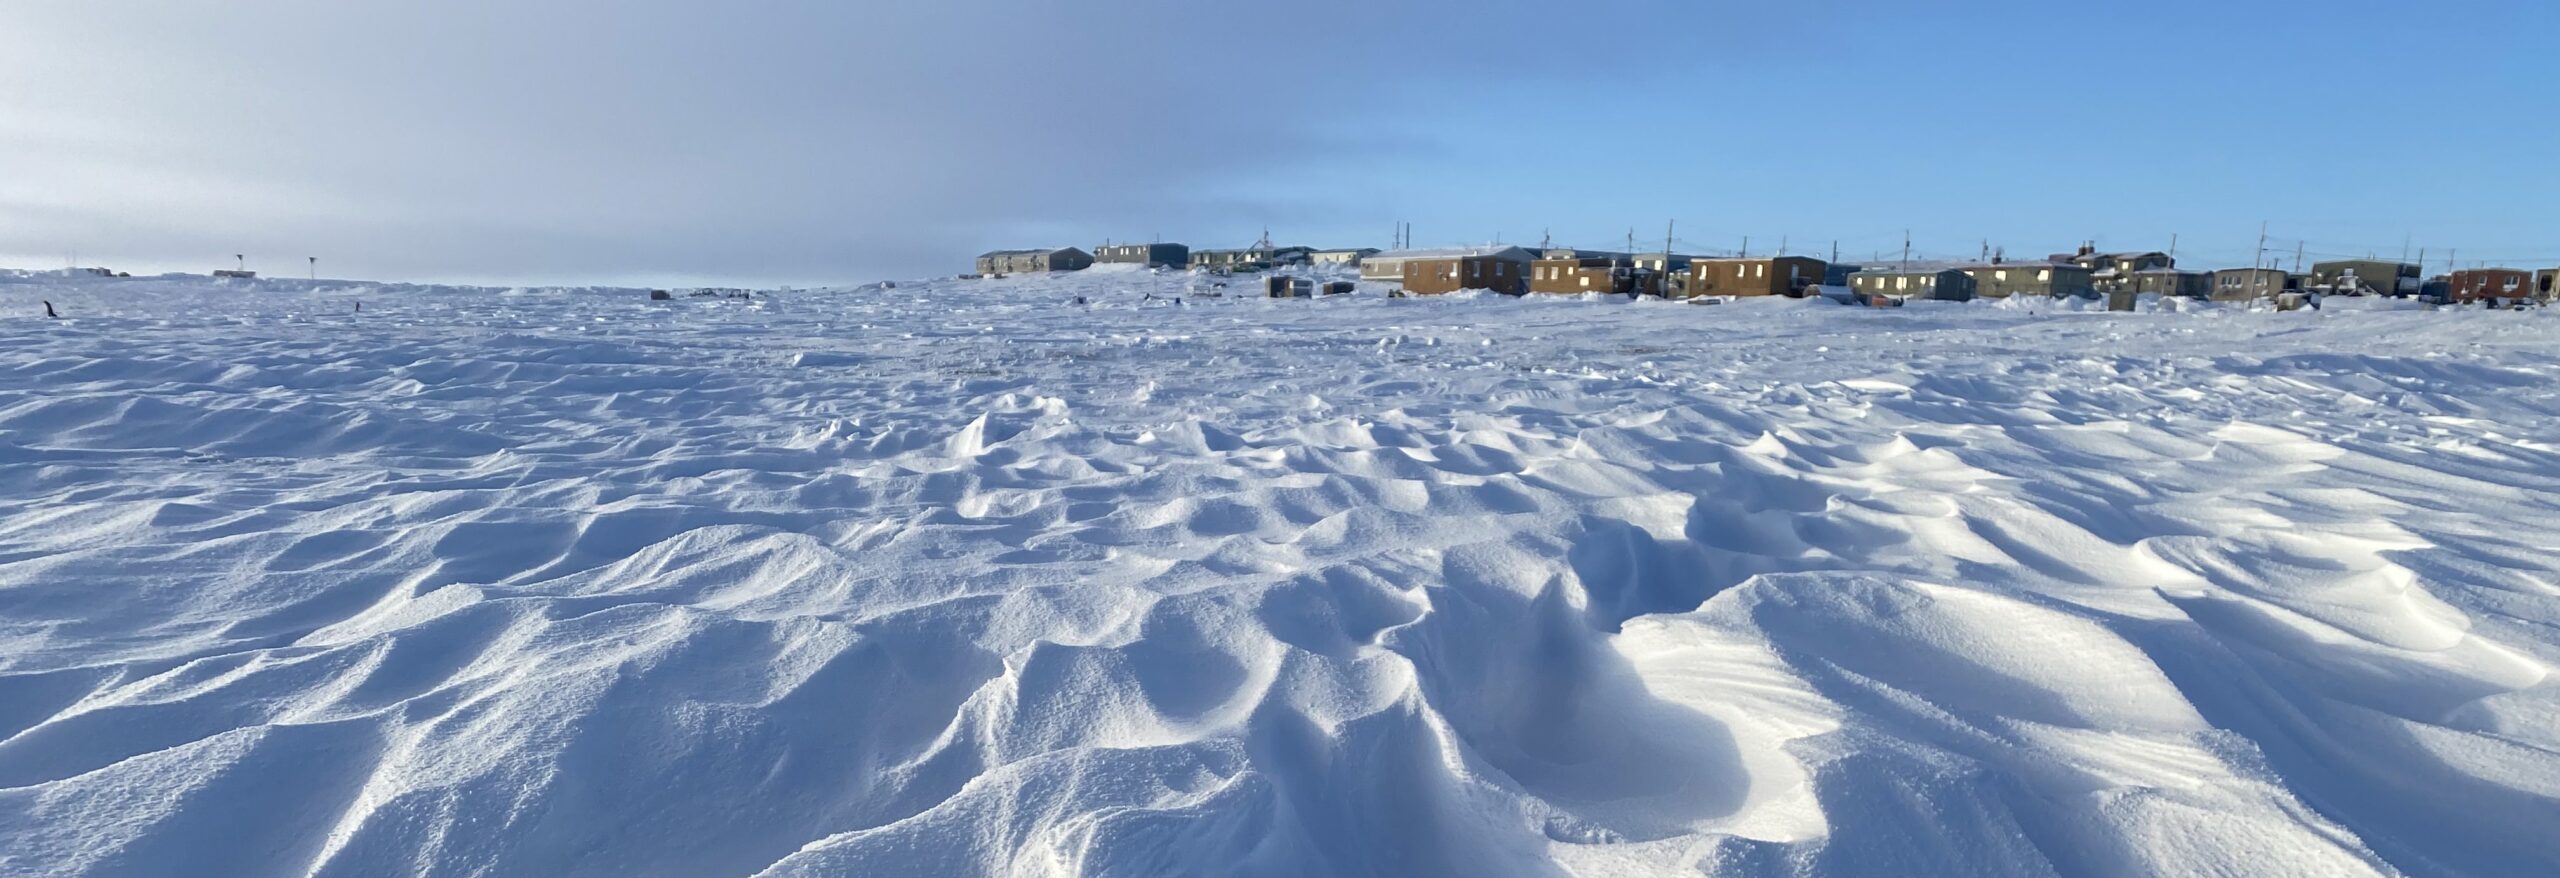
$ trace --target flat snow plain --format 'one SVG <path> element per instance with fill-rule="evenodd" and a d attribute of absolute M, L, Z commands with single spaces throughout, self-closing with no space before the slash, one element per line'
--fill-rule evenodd
<path fill-rule="evenodd" d="M 1104 272 L 652 303 L 636 292 L 0 276 L 0 875 L 295 875 L 2554 875 L 2560 862 L 2560 315 L 2379 309 L 2088 314 L 1984 304 L 1872 309 L 1780 300 L 1711 307 L 1573 299 L 1208 298 L 1184 275 Z"/>

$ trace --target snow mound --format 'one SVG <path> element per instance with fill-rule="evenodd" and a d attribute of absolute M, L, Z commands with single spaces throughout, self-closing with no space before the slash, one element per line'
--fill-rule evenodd
<path fill-rule="evenodd" d="M 1880 310 L 1750 299 L 1710 308 L 1584 297 L 1265 300 L 1254 278 L 1124 270 L 652 302 L 639 292 L 11 274 L 0 285 L 0 875 L 1051 875 L 2550 874 L 2560 863 L 2560 553 L 2560 319 L 2542 312 L 2165 309 L 2099 321 L 2013 301 Z"/>

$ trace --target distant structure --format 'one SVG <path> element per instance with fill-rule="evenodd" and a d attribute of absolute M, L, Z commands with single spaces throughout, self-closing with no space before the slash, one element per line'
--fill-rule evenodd
<path fill-rule="evenodd" d="M 993 251 L 980 255 L 976 261 L 977 274 L 985 275 L 1074 271 L 1090 267 L 1095 259 L 1083 250 L 1070 247 L 1044 250 L 1005 250 Z"/>
<path fill-rule="evenodd" d="M 2300 281 L 2290 273 L 2279 268 L 2261 268 L 2220 269 L 2212 273 L 2212 291 L 2208 297 L 2215 301 L 2242 302 L 2278 296 L 2285 293 L 2298 291 Z"/>
<path fill-rule="evenodd" d="M 1297 245 L 1281 247 L 1258 245 L 1249 248 L 1196 250 L 1190 252 L 1189 267 L 1197 269 L 1232 271 L 1261 271 L 1281 267 L 1310 265 L 1313 249 Z"/>
<path fill-rule="evenodd" d="M 1529 270 L 1536 259 L 1532 252 L 1519 246 L 1497 246 L 1406 251 L 1397 254 L 1403 288 L 1409 293 L 1431 295 L 1478 289 L 1513 295 L 1525 295 L 1529 290 Z"/>
<path fill-rule="evenodd" d="M 2534 272 L 2508 268 L 2477 268 L 2454 271 L 2448 278 L 2450 298 L 2454 303 L 2505 302 L 2534 296 Z"/>
<path fill-rule="evenodd" d="M 2101 282 L 2113 277 L 2158 268 L 2174 268 L 2175 259 L 2161 251 L 2135 251 L 2106 253 L 2098 252 L 2093 242 L 2085 242 L 2074 254 L 2054 254 L 2049 261 L 2076 264 L 2091 271 L 2094 277 Z"/>
<path fill-rule="evenodd" d="M 1851 274 L 1849 286 L 1857 292 L 1871 296 L 1887 296 L 1956 301 L 1969 301 L 1975 297 L 1975 280 L 1965 271 L 1950 267 L 1894 267 L 1865 270 Z"/>
<path fill-rule="evenodd" d="M 1624 259 L 1607 256 L 1569 256 L 1537 259 L 1530 264 L 1529 292 L 1543 294 L 1573 294 L 1592 293 L 1630 295 L 1642 292 L 1637 271 Z"/>
<path fill-rule="evenodd" d="M 2153 268 L 2134 272 L 2117 279 L 2115 291 L 2133 295 L 2152 294 L 2193 298 L 2208 298 L 2214 290 L 2214 279 L 2210 272 L 2194 271 L 2171 268 Z"/>
<path fill-rule="evenodd" d="M 1987 298 L 2007 298 L 2017 296 L 2037 296 L 2071 298 L 2085 298 L 2100 295 L 2095 281 L 2096 271 L 2087 264 L 2075 260 L 2056 259 L 2042 262 L 1996 262 L 1962 267 L 1961 271 L 1973 281 L 1971 295 Z"/>
<path fill-rule="evenodd" d="M 241 279 L 252 279 L 256 278 L 256 273 L 245 269 L 245 255 L 234 254 L 238 267 L 232 270 L 214 270 L 211 275 L 216 278 Z"/>
<path fill-rule="evenodd" d="M 1318 266 L 1359 266 L 1365 258 L 1381 252 L 1378 248 L 1341 248 L 1311 251 L 1309 258 L 1310 264 Z"/>
<path fill-rule="evenodd" d="M 1136 264 L 1152 267 L 1182 268 L 1188 265 L 1191 252 L 1187 246 L 1176 243 L 1151 243 L 1147 244 L 1116 244 L 1097 247 L 1094 251 L 1094 262 L 1104 264 Z"/>
<path fill-rule="evenodd" d="M 1690 262 L 1686 296 L 1801 296 L 1809 289 L 1822 283 L 1826 273 L 1826 263 L 1820 259 L 1798 256 L 1699 259 Z"/>
<path fill-rule="evenodd" d="M 2422 268 L 2414 264 L 2383 260 L 2366 259 L 2362 260 L 2341 260 L 2315 263 L 2310 274 L 2301 284 L 2304 290 L 2325 295 L 2412 296 L 2423 292 Z"/>
<path fill-rule="evenodd" d="M 2545 302 L 2551 302 L 2560 298 L 2560 268 L 2552 268 L 2535 271 L 2534 288 L 2536 297 Z"/>

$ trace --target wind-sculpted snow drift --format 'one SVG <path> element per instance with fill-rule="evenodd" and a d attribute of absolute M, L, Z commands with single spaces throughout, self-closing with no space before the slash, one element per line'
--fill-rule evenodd
<path fill-rule="evenodd" d="M 2560 343 L 2560 318 L 2483 312 L 2057 314 L 1990 304 L 1869 310 L 1779 300 L 1710 307 L 1581 300 L 1214 299 L 1181 275 L 1098 273 L 653 303 L 636 293 L 15 277 L 0 296 L 0 875 L 2516 875 L 2560 872 Z"/>

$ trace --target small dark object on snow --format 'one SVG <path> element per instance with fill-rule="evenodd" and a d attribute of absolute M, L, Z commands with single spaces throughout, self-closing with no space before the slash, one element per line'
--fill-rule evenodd
<path fill-rule="evenodd" d="M 361 313 L 362 306 L 360 302 L 356 302 L 354 306 L 355 313 Z"/>
<path fill-rule="evenodd" d="M 651 290 L 649 293 L 649 299 L 655 301 L 663 301 L 672 300 L 673 297 L 669 290 Z"/>
<path fill-rule="evenodd" d="M 1083 305 L 1087 304 L 1087 299 L 1083 296 L 1075 296 L 1072 303 L 1078 305 Z"/>
<path fill-rule="evenodd" d="M 1356 288 L 1353 283 L 1345 281 L 1333 281 L 1324 283 L 1320 289 L 1320 295 L 1325 296 L 1347 295 L 1353 293 Z"/>
<path fill-rule="evenodd" d="M 50 301 L 43 301 L 46 312 L 46 316 L 49 318 L 59 319 L 61 315 L 57 313 L 53 305 Z"/>
<path fill-rule="evenodd" d="M 1177 306 L 1185 305 L 1184 300 L 1180 297 L 1174 297 L 1172 301 Z"/>

